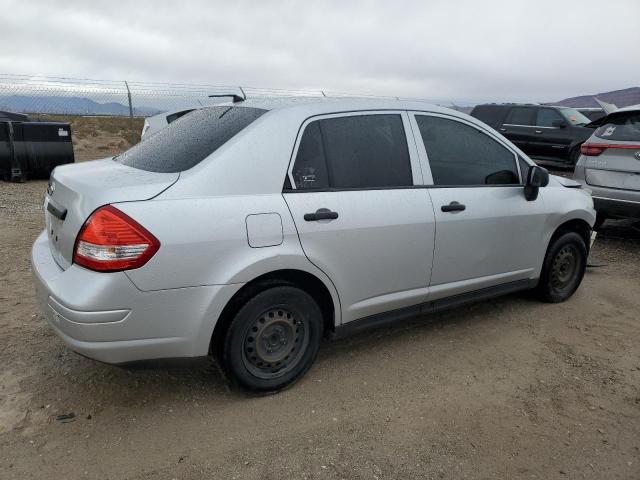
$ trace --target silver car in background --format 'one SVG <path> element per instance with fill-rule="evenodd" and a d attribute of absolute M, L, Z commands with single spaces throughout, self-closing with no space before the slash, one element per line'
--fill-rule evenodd
<path fill-rule="evenodd" d="M 574 178 L 592 191 L 597 214 L 596 229 L 608 218 L 640 218 L 640 104 L 619 109 L 607 115 L 593 134 L 581 147 L 581 155 L 575 169 Z"/>
<path fill-rule="evenodd" d="M 55 168 L 45 199 L 46 230 L 34 241 L 32 259 L 37 295 L 50 325 L 72 350 L 104 362 L 121 363 L 154 358 L 216 356 L 232 381 L 246 390 L 263 392 L 283 389 L 305 374 L 315 358 L 323 335 L 338 336 L 387 322 L 519 290 L 536 289 L 541 299 L 554 303 L 568 299 L 577 289 L 584 274 L 595 213 L 591 196 L 576 183 L 551 177 L 496 131 L 466 114 L 420 102 L 339 98 L 335 99 L 260 99 L 202 108 L 185 115 L 118 157 Z"/>

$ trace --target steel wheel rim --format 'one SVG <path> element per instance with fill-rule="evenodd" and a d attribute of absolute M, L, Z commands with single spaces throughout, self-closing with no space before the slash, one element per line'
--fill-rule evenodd
<path fill-rule="evenodd" d="M 563 291 L 569 288 L 574 281 L 579 265 L 578 253 L 575 247 L 571 245 L 566 245 L 558 252 L 554 258 L 551 271 L 551 283 L 554 289 Z"/>
<path fill-rule="evenodd" d="M 250 324 L 245 333 L 243 341 L 243 362 L 248 371 L 257 378 L 270 379 L 284 375 L 298 365 L 303 354 L 309 342 L 309 330 L 304 319 L 294 313 L 291 309 L 284 307 L 274 307 L 265 311 Z"/>

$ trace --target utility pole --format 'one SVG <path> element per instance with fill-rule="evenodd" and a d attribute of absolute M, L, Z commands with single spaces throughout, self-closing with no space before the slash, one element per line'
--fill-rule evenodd
<path fill-rule="evenodd" d="M 130 123 L 131 143 L 132 147 L 135 143 L 134 125 L 133 114 L 133 110 L 131 92 L 127 81 L 124 81 L 127 91 L 129 110 Z"/>

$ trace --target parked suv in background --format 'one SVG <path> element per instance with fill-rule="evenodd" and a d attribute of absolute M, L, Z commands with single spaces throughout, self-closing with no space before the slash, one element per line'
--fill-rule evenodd
<path fill-rule="evenodd" d="M 585 127 L 592 121 L 574 108 L 529 104 L 487 104 L 476 106 L 470 114 L 497 130 L 533 159 L 547 161 L 562 162 L 574 166 L 580 156 L 580 146 L 593 132 L 593 128 Z"/>
<path fill-rule="evenodd" d="M 598 215 L 596 224 L 597 228 L 609 217 L 623 217 L 640 218 L 640 105 L 618 109 L 602 120 L 600 126 L 582 146 L 582 154 L 575 169 L 574 178 L 591 190 Z"/>
<path fill-rule="evenodd" d="M 37 238 L 31 251 L 37 296 L 52 328 L 74 350 L 103 362 L 120 363 L 153 358 L 216 355 L 231 380 L 252 391 L 274 391 L 285 387 L 304 374 L 314 361 L 323 334 L 339 335 L 379 324 L 517 290 L 535 288 L 543 300 L 557 303 L 570 297 L 582 281 L 595 214 L 591 196 L 570 180 L 551 177 L 501 136 L 468 115 L 418 102 L 342 98 L 255 100 L 198 109 L 168 125 L 162 135 L 154 135 L 115 158 L 56 168 L 46 198 L 46 230 Z"/>

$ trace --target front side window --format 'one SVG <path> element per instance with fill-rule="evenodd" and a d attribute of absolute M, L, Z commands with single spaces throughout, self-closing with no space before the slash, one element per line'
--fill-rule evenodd
<path fill-rule="evenodd" d="M 535 109 L 531 107 L 513 107 L 507 117 L 505 123 L 512 125 L 529 126 L 533 126 L 535 122 Z"/>
<path fill-rule="evenodd" d="M 538 110 L 537 117 L 536 125 L 544 127 L 555 127 L 554 122 L 562 121 L 563 120 L 561 116 L 555 110 L 547 108 L 542 108 Z"/>
<path fill-rule="evenodd" d="M 519 177 L 514 154 L 481 130 L 458 121 L 435 116 L 416 115 L 416 119 L 426 150 L 432 174 L 434 185 L 447 186 L 519 184 Z"/>
<path fill-rule="evenodd" d="M 294 181 L 297 189 L 334 189 L 401 187 L 413 185 L 410 160 L 406 137 L 401 115 L 397 114 L 371 114 L 322 119 L 309 123 L 303 133 L 292 172 Z"/>
<path fill-rule="evenodd" d="M 567 121 L 572 125 L 576 126 L 585 125 L 591 122 L 591 120 L 580 112 L 574 109 L 566 108 L 562 108 L 560 111 Z"/>

